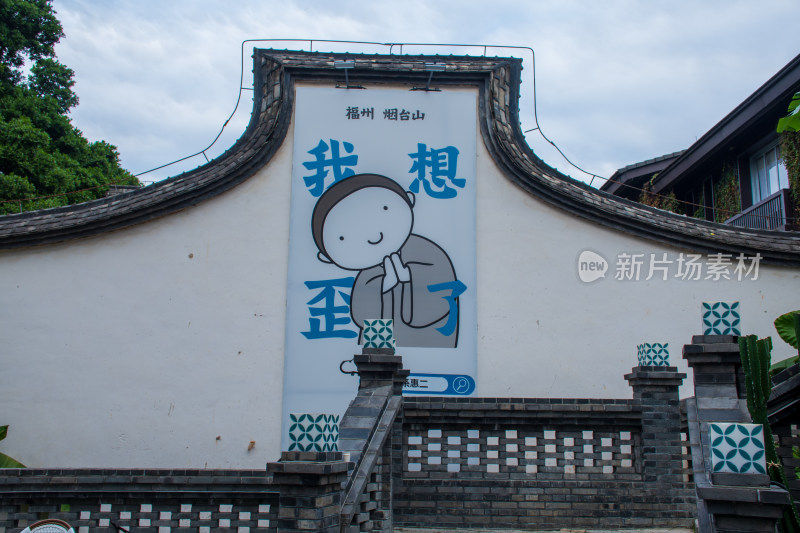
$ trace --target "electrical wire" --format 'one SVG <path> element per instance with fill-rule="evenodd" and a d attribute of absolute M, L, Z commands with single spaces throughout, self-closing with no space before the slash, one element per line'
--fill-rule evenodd
<path fill-rule="evenodd" d="M 395 46 L 400 47 L 400 55 L 404 46 L 456 47 L 473 48 L 482 48 L 485 57 L 489 48 L 526 50 L 531 54 L 534 123 L 536 127 L 524 131 L 523 133 L 538 131 L 542 138 L 557 150 L 567 163 L 579 171 L 591 177 L 589 186 L 592 186 L 594 179 L 598 178 L 611 183 L 618 183 L 634 189 L 641 193 L 647 192 L 651 197 L 668 199 L 672 197 L 629 185 L 617 180 L 612 180 L 588 171 L 574 163 L 561 149 L 556 143 L 546 136 L 539 122 L 538 115 L 536 80 L 536 69 L 535 52 L 532 47 L 523 46 L 452 43 L 419 43 L 411 42 L 395 43 L 387 42 L 314 39 L 248 39 L 241 42 L 240 79 L 240 88 L 235 108 L 212 143 L 202 151 L 180 159 L 135 175 L 139 176 L 165 167 L 201 154 L 213 146 L 221 135 L 224 129 L 233 117 L 240 103 L 242 91 L 244 87 L 244 47 L 246 43 L 259 42 L 309 42 L 309 51 L 313 51 L 313 41 L 327 43 L 373 45 L 388 47 L 391 55 Z M 682 200 L 676 200 L 684 206 L 706 209 L 705 205 L 695 203 Z M 715 211 L 731 216 L 741 212 L 715 209 Z M 756 217 L 773 218 L 768 215 L 750 215 Z M 791 218 L 786 216 L 787 223 Z"/>
<path fill-rule="evenodd" d="M 539 123 L 538 116 L 536 92 L 535 61 L 535 53 L 532 47 L 524 46 L 453 43 L 432 43 L 359 41 L 345 40 L 311 39 L 289 39 L 267 38 L 263 39 L 248 39 L 241 42 L 240 68 L 240 84 L 236 104 L 233 111 L 225 122 L 213 141 L 204 149 L 176 160 L 139 173 L 134 175 L 138 177 L 197 156 L 203 154 L 215 144 L 237 111 L 241 101 L 242 91 L 246 89 L 244 85 L 244 52 L 246 43 L 265 42 L 309 42 L 309 50 L 313 52 L 313 42 L 323 43 L 370 45 L 388 47 L 391 55 L 395 46 L 400 48 L 400 55 L 404 46 L 447 47 L 460 48 L 482 48 L 485 57 L 489 48 L 526 50 L 531 54 L 533 89 L 533 108 L 536 127 L 526 132 L 537 130 L 545 141 L 552 145 L 571 166 L 591 177 L 605 179 L 598 175 L 587 171 L 572 162 L 560 148 L 544 134 Z"/>
<path fill-rule="evenodd" d="M 309 42 L 311 50 L 313 52 L 313 39 L 247 39 L 242 41 L 241 45 L 240 60 L 240 81 L 237 99 L 233 110 L 222 126 L 220 130 L 210 144 L 205 148 L 195 153 L 133 175 L 137 177 L 150 173 L 197 156 L 201 154 L 205 156 L 205 152 L 214 146 L 221 136 L 225 129 L 236 113 L 240 104 L 243 91 L 248 89 L 244 87 L 244 56 L 245 52 L 244 48 L 247 43 L 262 42 Z M 384 45 L 384 43 L 362 41 L 316 40 L 319 42 L 325 42 L 349 44 L 359 44 Z"/>
<path fill-rule="evenodd" d="M 244 67 L 245 47 L 246 43 L 267 42 L 309 42 L 309 51 L 313 52 L 314 42 L 325 43 L 368 45 L 388 47 L 390 56 L 395 46 L 399 47 L 401 56 L 404 46 L 482 48 L 484 58 L 490 48 L 521 50 L 527 50 L 531 56 L 533 92 L 533 114 L 535 127 L 522 132 L 524 133 L 535 131 L 561 155 L 568 164 L 577 170 L 591 177 L 589 184 L 591 187 L 595 178 L 602 179 L 609 183 L 618 183 L 642 193 L 646 192 L 652 197 L 674 200 L 685 206 L 706 209 L 705 205 L 676 199 L 619 181 L 604 177 L 588 171 L 574 163 L 561 149 L 556 143 L 546 136 L 539 122 L 537 100 L 535 51 L 530 46 L 498 45 L 454 43 L 441 43 L 387 42 L 291 38 L 287 39 L 272 38 L 246 39 L 240 43 L 240 84 L 236 102 L 233 110 L 209 145 L 199 151 L 175 160 L 135 174 L 134 177 L 142 176 L 203 154 L 208 163 L 207 151 L 215 145 L 236 113 L 241 103 L 243 90 L 253 90 L 244 86 Z M 116 182 L 59 194 L 21 199 L 0 201 L 0 204 L 11 203 L 18 203 L 65 196 L 71 194 L 93 190 L 112 185 L 120 185 Z M 731 216 L 741 212 L 715 209 L 715 211 Z M 754 217 L 775 218 L 768 215 L 753 215 Z M 795 220 L 786 216 L 787 222 Z"/>

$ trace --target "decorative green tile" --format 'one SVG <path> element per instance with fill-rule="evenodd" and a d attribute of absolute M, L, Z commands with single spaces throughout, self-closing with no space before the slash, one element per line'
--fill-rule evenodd
<path fill-rule="evenodd" d="M 711 448 L 712 472 L 747 473 L 766 474 L 766 467 L 764 445 L 764 434 L 762 425 L 758 424 L 724 423 L 709 423 L 709 435 Z"/>
<path fill-rule="evenodd" d="M 339 421 L 339 415 L 317 413 L 290 413 L 290 427 L 289 431 L 290 441 L 289 451 L 338 451 Z"/>
<path fill-rule="evenodd" d="M 668 343 L 645 343 L 637 345 L 637 356 L 639 366 L 669 366 L 669 360 Z"/>
<path fill-rule="evenodd" d="M 364 348 L 395 348 L 395 340 L 393 336 L 393 319 L 364 319 L 363 340 Z"/>
<path fill-rule="evenodd" d="M 740 311 L 739 302 L 725 303 L 727 302 L 719 302 L 707 303 L 703 302 L 703 327 L 704 335 L 740 335 Z"/>

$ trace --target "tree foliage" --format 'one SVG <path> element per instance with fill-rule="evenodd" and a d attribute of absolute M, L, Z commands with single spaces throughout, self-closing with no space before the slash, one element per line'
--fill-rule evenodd
<path fill-rule="evenodd" d="M 73 71 L 56 60 L 54 47 L 64 33 L 49 0 L 0 0 L 0 126 L 0 215 L 35 209 L 47 208 L 92 200 L 104 196 L 108 184 L 139 184 L 137 179 L 119 166 L 119 156 L 115 147 L 103 141 L 89 142 L 71 122 L 67 114 L 79 101 L 73 90 Z M 26 77 L 24 69 L 27 65 L 29 69 Z"/>

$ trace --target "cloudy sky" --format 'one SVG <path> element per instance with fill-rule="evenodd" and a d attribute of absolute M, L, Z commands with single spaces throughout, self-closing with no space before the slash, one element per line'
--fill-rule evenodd
<path fill-rule="evenodd" d="M 800 52 L 800 38 L 795 23 L 800 17 L 798 0 L 706 0 L 575 1 L 563 0 L 408 0 L 388 2 L 377 0 L 253 0 L 231 1 L 199 0 L 54 0 L 54 6 L 67 34 L 56 48 L 59 59 L 74 70 L 80 105 L 72 111 L 73 122 L 91 140 L 103 139 L 117 146 L 124 166 L 136 174 L 204 149 L 215 137 L 237 102 L 244 39 L 316 39 L 412 43 L 454 43 L 532 47 L 535 52 L 536 102 L 540 127 L 577 165 L 600 176 L 608 177 L 618 168 L 687 147 Z M 523 98 L 520 105 L 523 130 L 534 128 L 533 71 L 530 52 L 490 47 L 488 54 L 523 57 Z M 245 90 L 241 106 L 216 145 L 207 152 L 211 158 L 225 150 L 242 134 L 249 118 L 252 94 Z M 529 144 L 547 163 L 576 178 L 590 179 L 567 164 L 535 131 L 527 134 Z M 250 56 L 253 46 L 309 50 L 309 42 L 276 41 L 245 44 L 244 86 L 252 86 Z M 387 54 L 389 47 L 315 42 L 313 50 Z M 195 167 L 206 161 L 201 156 L 140 177 L 144 181 L 158 180 Z M 404 53 L 483 53 L 483 48 L 405 46 Z"/>

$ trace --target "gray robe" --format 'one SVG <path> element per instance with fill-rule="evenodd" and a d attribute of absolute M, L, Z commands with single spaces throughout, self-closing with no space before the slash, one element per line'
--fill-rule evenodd
<path fill-rule="evenodd" d="M 400 282 L 388 292 L 382 292 L 384 273 L 382 264 L 361 271 L 355 279 L 351 296 L 351 314 L 354 321 L 362 331 L 365 319 L 393 319 L 394 335 L 397 347 L 408 346 L 453 348 L 457 345 L 458 333 L 458 299 L 451 310 L 451 304 L 442 296 L 449 296 L 448 291 L 432 292 L 427 288 L 431 285 L 456 281 L 456 277 L 452 263 L 446 253 L 436 243 L 412 233 L 399 251 L 400 258 L 410 271 L 410 281 L 405 283 Z M 456 327 L 451 335 L 445 335 L 437 330 L 447 323 L 451 313 L 455 313 Z"/>

